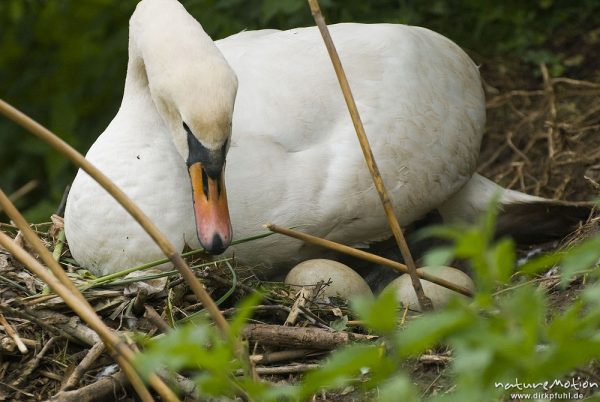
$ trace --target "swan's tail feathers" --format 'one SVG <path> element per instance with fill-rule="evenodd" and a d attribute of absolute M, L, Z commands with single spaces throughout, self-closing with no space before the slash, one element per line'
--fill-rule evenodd
<path fill-rule="evenodd" d="M 500 186 L 480 175 L 475 174 L 466 185 L 443 204 L 438 209 L 445 222 L 474 222 L 486 211 L 494 197 L 498 197 L 500 208 L 497 223 L 497 232 L 498 236 L 511 235 L 518 244 L 536 244 L 551 240 L 563 238 L 575 230 L 590 217 L 594 208 L 594 204 L 590 202 L 570 202 L 546 199 L 507 189 Z"/>
<path fill-rule="evenodd" d="M 553 240 L 561 239 L 572 233 L 590 218 L 594 207 L 594 203 L 576 202 L 569 202 L 553 200 L 502 204 L 498 217 L 496 231 L 498 236 L 509 235 L 519 244 L 537 244 Z"/>

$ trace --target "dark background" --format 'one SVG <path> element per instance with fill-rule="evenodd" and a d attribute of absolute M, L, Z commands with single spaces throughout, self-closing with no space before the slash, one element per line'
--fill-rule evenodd
<path fill-rule="evenodd" d="M 130 0 L 0 0 L 0 97 L 29 114 L 84 153 L 109 122 L 119 106 L 125 77 L 128 19 L 138 1 Z M 530 69 L 532 76 L 539 74 L 538 64 L 546 63 L 552 76 L 578 77 L 582 71 L 598 71 L 599 52 L 590 52 L 600 41 L 600 0 L 537 1 L 423 0 L 388 1 L 380 0 L 321 0 L 321 6 L 329 23 L 344 21 L 404 23 L 425 26 L 446 35 L 464 48 L 483 69 L 489 66 L 511 69 Z M 17 204 L 32 221 L 46 221 L 59 202 L 65 187 L 74 177 L 75 169 L 59 155 L 12 123 L 0 117 L 0 187 L 10 195 L 29 182 L 34 189 L 17 199 Z M 281 28 L 314 25 L 305 0 L 181 0 L 215 40 L 246 29 Z M 0 221 L 7 218 L 0 214 Z"/>

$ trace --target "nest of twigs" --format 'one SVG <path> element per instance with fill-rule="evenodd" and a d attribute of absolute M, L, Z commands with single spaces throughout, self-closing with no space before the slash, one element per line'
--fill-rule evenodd
<path fill-rule="evenodd" d="M 43 400 L 49 398 L 55 401 L 111 400 L 125 398 L 129 391 L 127 382 L 105 350 L 100 338 L 71 312 L 61 299 L 45 292 L 46 285 L 0 248 L 0 271 L 1 285 L 0 324 L 3 328 L 0 345 L 3 360 L 0 366 L 0 400 Z M 257 366 L 257 374 L 269 378 L 288 379 L 315 367 L 324 354 L 340 345 L 354 340 L 374 339 L 359 329 L 335 332 L 329 325 L 350 313 L 344 300 L 334 298 L 322 300 L 319 296 L 324 285 L 298 291 L 279 284 L 259 283 L 248 267 L 232 267 L 236 263 L 229 258 L 215 263 L 199 257 L 189 257 L 188 262 L 220 307 L 226 317 L 236 312 L 236 304 L 243 298 L 259 289 L 264 296 L 245 332 L 245 337 L 254 345 L 250 358 Z M 76 265 L 65 248 L 61 259 L 74 283 L 85 290 L 84 295 L 107 325 L 123 334 L 141 333 L 150 337 L 169 330 L 173 323 L 181 324 L 205 313 L 185 283 L 176 272 L 147 273 L 135 278 L 113 280 L 101 283 Z M 51 249 L 58 240 L 51 235 L 58 232 L 49 224 L 35 225 L 36 232 Z M 19 239 L 17 228 L 4 224 L 1 229 Z M 162 277 L 147 280 L 152 275 Z"/>
<path fill-rule="evenodd" d="M 564 78 L 550 78 L 546 67 L 541 65 L 537 84 L 525 89 L 515 84 L 516 79 L 500 71 L 492 71 L 486 78 L 488 124 L 480 158 L 479 171 L 494 181 L 506 187 L 542 197 L 576 201 L 589 200 L 600 194 L 600 83 Z"/>
<path fill-rule="evenodd" d="M 504 186 L 540 196 L 572 200 L 588 200 L 594 198 L 600 190 L 600 84 L 565 78 L 550 78 L 545 67 L 541 65 L 539 78 L 528 79 L 526 86 L 499 70 L 483 71 L 488 95 L 488 128 L 482 150 L 480 172 Z M 98 336 L 79 320 L 60 299 L 45 294 L 45 284 L 30 273 L 4 251 L 0 250 L 0 354 L 0 400 L 38 401 L 50 398 L 56 401 L 113 400 L 129 398 L 126 382 L 104 350 Z M 190 257 L 188 261 L 203 282 L 226 316 L 235 311 L 236 302 L 259 287 L 267 294 L 256 310 L 246 334 L 253 345 L 251 358 L 256 365 L 258 374 L 273 380 L 287 380 L 313 367 L 326 352 L 348 341 L 367 337 L 360 327 L 347 322 L 345 331 L 330 331 L 332 324 L 349 313 L 343 300 L 318 301 L 312 296 L 277 285 L 260 283 L 252 274 L 252 269 L 235 269 L 235 260 L 208 264 L 200 257 Z M 201 312 L 202 308 L 178 274 L 173 273 L 145 284 L 139 278 L 128 281 L 120 279 L 88 287 L 84 294 L 107 325 L 123 332 L 141 332 L 150 336 L 166 330 L 164 326 Z M 90 280 L 71 258 L 65 246 L 60 260 L 78 286 L 90 286 Z M 34 227 L 51 250 L 57 243 L 57 222 Z M 574 237 L 578 239 L 597 231 L 598 221 L 594 219 Z M 446 365 L 448 357 L 431 355 L 424 364 Z M 19 240 L 18 230 L 10 225 L 3 225 L 0 230 Z"/>

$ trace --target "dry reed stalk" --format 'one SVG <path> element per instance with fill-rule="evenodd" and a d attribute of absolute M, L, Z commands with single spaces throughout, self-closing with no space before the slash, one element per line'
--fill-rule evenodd
<path fill-rule="evenodd" d="M 433 310 L 433 306 L 431 301 L 424 293 L 416 270 L 416 266 L 394 211 L 392 205 L 375 160 L 345 73 L 338 54 L 322 14 L 317 0 L 308 0 L 313 17 L 321 33 L 330 57 L 348 108 L 362 150 L 374 183 L 382 203 L 389 225 L 400 250 L 403 258 L 408 267 L 408 271 L 420 305 L 423 311 Z"/>
<path fill-rule="evenodd" d="M 3 191 L 0 188 L 0 206 L 14 223 L 16 227 L 20 230 L 24 238 L 40 257 L 56 277 L 64 286 L 68 288 L 70 292 L 79 298 L 82 302 L 87 303 L 86 299 L 81 294 L 72 281 L 71 281 L 50 252 L 31 228 L 28 223 Z"/>
<path fill-rule="evenodd" d="M 108 328 L 96 314 L 93 308 L 69 278 L 50 252 L 46 248 L 38 237 L 31 228 L 28 223 L 1 189 L 0 190 L 0 205 L 20 230 L 26 240 L 33 248 L 44 262 L 50 269 L 54 275 L 53 277 L 44 268 L 43 271 L 48 278 L 52 278 L 66 289 L 69 294 L 73 299 L 78 301 L 78 306 L 82 306 L 83 310 L 78 311 L 74 309 L 63 295 L 55 291 L 83 320 L 87 322 L 102 339 L 105 344 L 113 349 L 119 354 L 121 351 L 117 349 L 116 345 L 120 342 L 119 338 Z M 120 364 L 125 371 L 137 391 L 149 394 L 142 381 L 132 367 L 126 367 Z M 157 376 L 151 380 L 151 383 L 160 394 L 165 397 L 170 398 L 176 396 Z M 31 266 L 21 259 L 25 265 L 42 279 L 54 290 L 48 281 L 41 275 L 37 272 L 33 271 Z M 125 356 L 126 362 L 126 366 L 130 366 L 133 358 L 133 352 L 130 356 Z M 90 320 L 95 322 L 95 327 Z M 141 391 L 141 386 L 145 391 Z"/>
<path fill-rule="evenodd" d="M 38 187 L 40 183 L 39 181 L 34 179 L 35 180 L 31 180 L 16 190 L 16 191 L 9 195 L 9 198 L 14 202 L 23 197 Z"/>
<path fill-rule="evenodd" d="M 6 319 L 3 314 L 0 314 L 0 324 L 3 325 L 5 332 L 15 343 L 21 354 L 27 354 L 29 350 L 17 332 L 10 324 Z"/>
<path fill-rule="evenodd" d="M 406 265 L 383 257 L 360 250 L 338 243 L 291 229 L 285 228 L 272 224 L 268 224 L 264 226 L 274 232 L 289 236 L 317 246 L 324 247 L 339 252 L 374 263 L 384 265 L 403 273 L 408 273 L 408 269 Z M 419 270 L 416 271 L 419 278 L 426 280 L 454 291 L 469 297 L 473 297 L 473 293 L 468 289 L 443 279 Z"/>
<path fill-rule="evenodd" d="M 66 302 L 69 307 L 89 325 L 114 352 L 113 356 L 126 374 L 135 390 L 143 401 L 153 401 L 152 397 L 140 378 L 134 370 L 130 362 L 134 359 L 134 352 L 126 346 L 124 342 L 107 327 L 87 303 L 82 303 L 81 299 L 73 294 L 68 287 L 64 285 L 27 252 L 16 244 L 8 235 L 0 231 L 0 245 L 26 266 L 31 272 L 39 277 L 56 293 Z M 149 381 L 159 394 L 168 401 L 179 401 L 175 395 L 155 374 Z"/>
<path fill-rule="evenodd" d="M 147 217 L 137 205 L 105 175 L 88 161 L 77 151 L 53 133 L 22 112 L 0 99 L 0 113 L 9 119 L 18 124 L 42 140 L 65 156 L 87 173 L 110 194 L 118 202 L 124 207 L 127 211 L 143 228 L 151 237 L 178 270 L 200 302 L 204 305 L 219 329 L 226 335 L 230 327 L 215 303 L 178 252 L 169 241 Z"/>

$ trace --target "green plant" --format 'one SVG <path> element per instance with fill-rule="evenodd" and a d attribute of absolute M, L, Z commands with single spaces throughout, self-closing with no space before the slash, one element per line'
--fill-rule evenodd
<path fill-rule="evenodd" d="M 595 390 L 593 380 L 569 377 L 575 369 L 586 365 L 600 357 L 600 286 L 592 283 L 561 311 L 551 311 L 547 295 L 523 274 L 507 288 L 517 265 L 513 242 L 509 239 L 492 240 L 495 214 L 490 212 L 476 227 L 437 227 L 428 231 L 454 241 L 451 247 L 431 253 L 429 261 L 446 261 L 451 258 L 467 259 L 472 267 L 477 288 L 476 296 L 472 302 L 456 298 L 444 309 L 409 321 L 403 326 L 398 325 L 398 306 L 392 293 L 384 292 L 376 300 L 360 299 L 352 301 L 352 308 L 369 329 L 381 336 L 377 342 L 350 345 L 335 352 L 318 369 L 306 374 L 299 384 L 282 386 L 252 381 L 248 376 L 234 377 L 233 370 L 243 366 L 232 358 L 232 340 L 221 341 L 212 327 L 204 324 L 194 328 L 184 327 L 151 344 L 139 364 L 148 372 L 160 366 L 175 370 L 184 368 L 197 370 L 196 382 L 201 394 L 231 396 L 237 392 L 245 394 L 251 400 L 269 401 L 282 400 L 305 400 L 322 389 L 335 390 L 351 384 L 371 399 L 384 401 L 419 400 L 419 391 L 412 383 L 405 367 L 407 361 L 438 345 L 445 345 L 452 351 L 453 361 L 446 374 L 457 386 L 450 392 L 429 396 L 429 400 L 484 401 L 500 400 L 517 393 L 554 392 L 588 393 Z M 533 273 L 557 263 L 572 270 L 566 275 L 572 279 L 575 271 L 591 270 L 600 258 L 600 235 L 582 242 L 569 251 L 540 256 L 519 267 L 521 273 Z M 252 302 L 246 302 L 241 308 L 242 313 L 234 319 L 235 335 L 239 335 L 244 319 L 249 318 Z M 504 289 L 501 295 L 494 295 L 498 288 Z M 516 388 L 530 386 L 523 391 Z"/>

